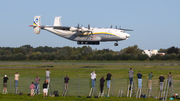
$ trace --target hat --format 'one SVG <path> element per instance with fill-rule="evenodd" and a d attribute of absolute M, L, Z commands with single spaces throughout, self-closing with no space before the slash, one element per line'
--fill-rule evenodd
<path fill-rule="evenodd" d="M 7 77 L 7 75 L 4 76 Z"/>

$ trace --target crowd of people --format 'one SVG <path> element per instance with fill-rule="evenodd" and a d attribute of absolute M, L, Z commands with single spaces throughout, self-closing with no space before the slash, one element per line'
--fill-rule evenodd
<path fill-rule="evenodd" d="M 30 88 L 30 96 L 32 97 L 35 95 L 33 94 L 38 94 L 39 90 L 39 84 L 40 78 L 38 76 L 35 78 L 35 82 L 32 82 L 29 88 Z M 111 83 L 111 79 L 112 75 L 109 71 L 108 74 L 106 76 L 106 81 L 104 77 L 100 78 L 100 92 L 102 95 L 104 87 L 104 82 L 107 81 L 107 89 L 110 89 Z M 47 97 L 48 91 L 50 80 L 50 73 L 49 69 L 47 69 L 46 74 L 46 79 L 43 84 L 43 96 L 46 97 Z M 6 94 L 7 92 L 7 82 L 9 78 L 8 78 L 6 74 L 3 79 L 3 94 Z M 138 82 L 138 88 L 142 89 L 142 76 L 143 76 L 140 70 L 137 74 Z M 128 70 L 129 76 L 129 82 L 130 86 L 134 84 L 133 81 L 133 76 L 134 72 L 132 68 L 130 68 L 129 72 Z M 163 91 L 164 81 L 165 77 L 161 74 L 159 78 L 159 83 L 160 91 Z M 92 87 L 93 88 L 95 87 L 96 77 L 97 76 L 94 70 L 90 75 L 91 75 L 91 79 Z M 148 76 L 148 89 L 152 89 L 152 81 L 153 73 L 151 72 Z M 68 91 L 68 84 L 69 78 L 66 74 L 66 77 L 64 79 L 64 90 Z M 18 89 L 18 81 L 20 76 L 17 71 L 15 75 L 15 89 Z M 168 75 L 168 79 L 169 87 L 173 86 L 172 85 L 172 82 L 173 80 L 171 72 L 170 71 Z"/>

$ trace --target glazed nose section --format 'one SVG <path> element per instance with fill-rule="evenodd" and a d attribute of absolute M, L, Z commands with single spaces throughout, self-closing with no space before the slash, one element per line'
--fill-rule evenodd
<path fill-rule="evenodd" d="M 128 34 L 126 34 L 126 38 L 129 38 L 131 36 Z"/>

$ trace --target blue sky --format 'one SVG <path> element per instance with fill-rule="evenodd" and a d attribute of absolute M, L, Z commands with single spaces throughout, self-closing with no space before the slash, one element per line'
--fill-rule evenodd
<path fill-rule="evenodd" d="M 89 24 L 96 27 L 110 27 L 111 25 L 116 26 L 120 26 L 123 28 L 127 28 L 135 30 L 128 33 L 132 36 L 127 40 L 119 41 L 119 46 L 114 46 L 114 42 L 103 42 L 99 45 L 95 46 L 93 45 L 89 45 L 94 49 L 106 49 L 108 48 L 113 50 L 118 51 L 129 46 L 138 45 L 142 49 L 150 49 L 170 48 L 171 46 L 180 47 L 180 9 L 180 0 L 123 0 L 13 0 L 9 1 L 5 0 L 1 0 L 0 3 L 0 36 L 0 47 L 18 47 L 24 45 L 30 45 L 34 47 L 42 46 L 59 47 L 67 46 L 74 47 L 82 47 L 82 45 L 77 45 L 77 43 L 73 41 L 68 40 L 55 35 L 49 32 L 42 30 L 40 34 L 36 35 L 31 27 L 27 26 L 32 24 L 34 16 L 38 15 L 42 15 L 41 21 L 43 25 L 53 25 L 54 21 L 54 17 L 60 16 L 64 17 L 61 20 L 63 26 L 77 26 L 78 23 L 86 27 Z"/>

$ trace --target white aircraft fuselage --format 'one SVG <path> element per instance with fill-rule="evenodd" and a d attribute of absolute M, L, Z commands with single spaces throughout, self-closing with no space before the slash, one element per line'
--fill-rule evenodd
<path fill-rule="evenodd" d="M 59 36 L 73 41 L 77 41 L 78 44 L 92 44 L 97 45 L 101 42 L 112 41 L 116 41 L 115 45 L 116 47 L 118 45 L 117 41 L 127 40 L 130 36 L 129 34 L 125 32 L 125 29 L 120 30 L 122 29 L 106 28 L 101 28 L 93 27 L 93 28 L 89 26 L 87 27 L 79 27 L 79 24 L 78 27 L 69 27 L 61 26 L 60 17 L 56 17 L 54 22 L 54 26 L 50 26 L 42 25 L 41 27 L 40 17 L 42 16 L 35 16 L 33 25 L 30 26 L 33 26 L 34 30 L 35 33 L 39 34 L 41 29 L 46 30 Z"/>

